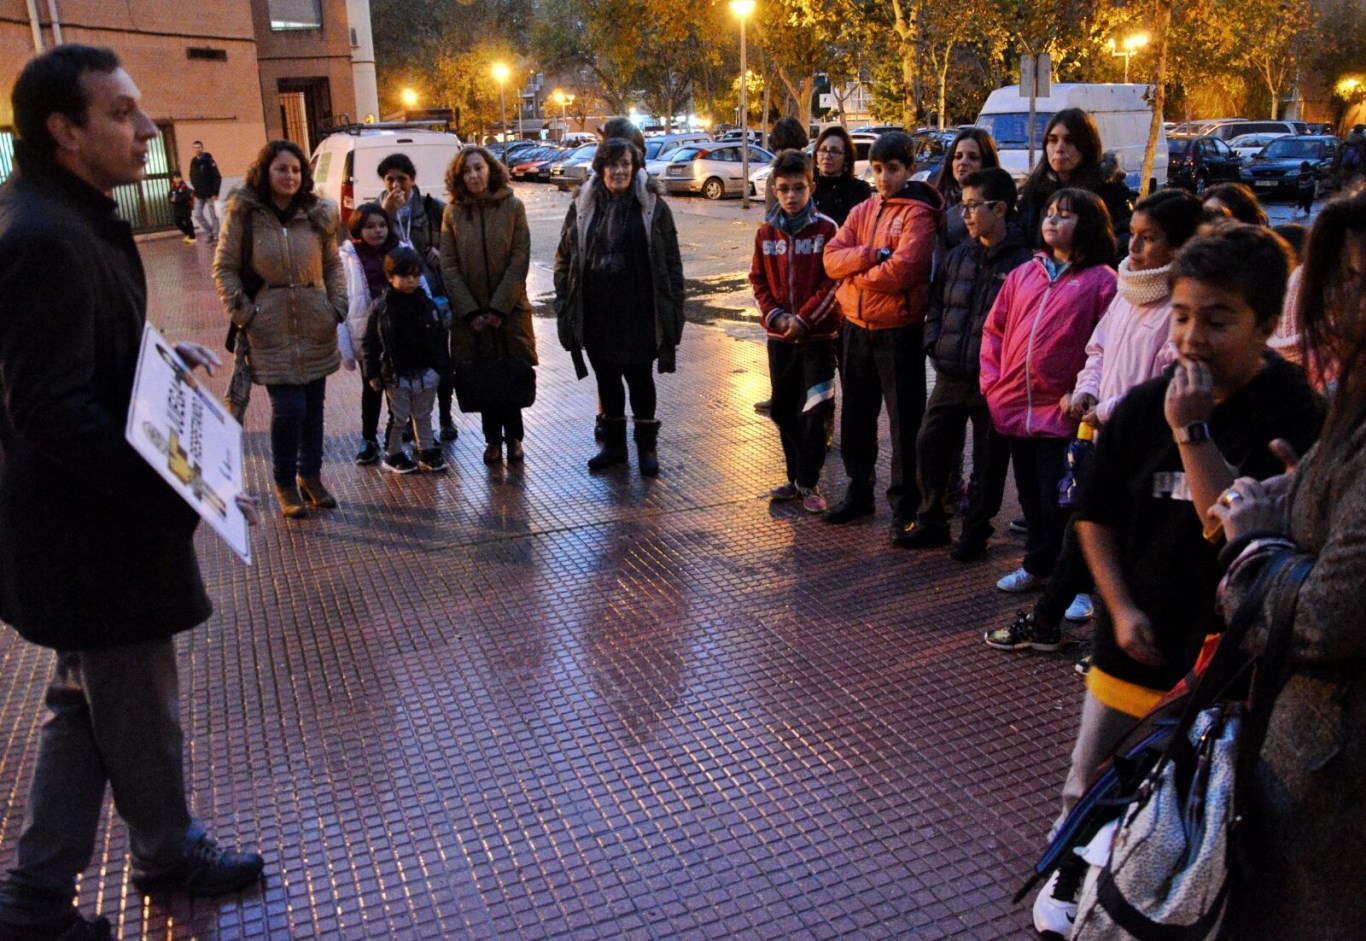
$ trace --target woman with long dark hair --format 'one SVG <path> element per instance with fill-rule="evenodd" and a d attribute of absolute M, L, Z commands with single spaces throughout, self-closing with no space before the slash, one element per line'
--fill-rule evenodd
<path fill-rule="evenodd" d="M 1319 213 L 1309 237 L 1299 312 L 1304 361 L 1330 380 L 1332 390 L 1326 422 L 1318 443 L 1296 464 L 1288 452 L 1291 473 L 1262 482 L 1242 477 L 1221 495 L 1211 512 L 1229 541 L 1223 557 L 1232 560 L 1219 599 L 1225 616 L 1231 616 L 1266 566 L 1280 555 L 1313 563 L 1306 579 L 1296 580 L 1287 564 L 1271 582 L 1262 617 L 1244 644 L 1251 654 L 1265 649 L 1271 613 L 1293 604 L 1290 677 L 1274 703 L 1242 830 L 1241 846 L 1249 865 L 1240 868 L 1228 906 L 1225 934 L 1243 941 L 1297 937 L 1355 938 L 1366 923 L 1366 883 L 1358 862 L 1366 843 L 1360 809 L 1366 805 L 1366 632 L 1361 613 L 1366 607 L 1366 194 L 1329 202 Z"/>
<path fill-rule="evenodd" d="M 1065 187 L 1084 189 L 1100 197 L 1108 212 L 1118 251 L 1107 263 L 1114 264 L 1127 253 L 1129 219 L 1132 211 L 1131 196 L 1121 171 L 1104 160 L 1099 130 L 1091 116 L 1081 108 L 1069 108 L 1056 113 L 1046 124 L 1043 136 L 1043 155 L 1023 184 L 1019 209 L 1023 235 L 1033 248 L 1043 248 L 1041 229 L 1045 209 L 1054 193 Z"/>
<path fill-rule="evenodd" d="M 307 505 L 329 509 L 338 505 L 321 481 L 325 380 L 340 367 L 337 327 L 348 314 L 345 278 L 335 238 L 337 223 L 336 207 L 316 194 L 307 157 L 295 143 L 278 139 L 265 145 L 248 171 L 243 186 L 231 194 L 212 273 L 224 308 L 248 339 L 252 380 L 267 387 L 272 407 L 271 444 L 274 482 L 282 514 L 289 519 L 307 517 Z M 250 265 L 242 253 L 249 245 Z"/>
<path fill-rule="evenodd" d="M 949 146 L 934 185 L 945 198 L 946 207 L 942 246 L 944 251 L 954 248 L 968 237 L 961 204 L 963 183 L 971 174 L 981 169 L 1000 166 L 999 156 L 992 136 L 986 129 L 973 127 L 960 131 Z"/>

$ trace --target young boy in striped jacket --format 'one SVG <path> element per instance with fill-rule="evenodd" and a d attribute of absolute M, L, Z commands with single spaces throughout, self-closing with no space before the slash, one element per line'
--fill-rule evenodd
<path fill-rule="evenodd" d="M 800 500 L 804 511 L 823 514 L 829 506 L 817 487 L 826 452 L 825 424 L 834 407 L 835 344 L 842 318 L 834 297 L 837 283 L 826 275 L 822 259 L 824 247 L 839 229 L 834 221 L 818 212 L 812 200 L 814 183 L 810 157 L 797 150 L 784 150 L 774 160 L 770 186 L 778 198 L 756 233 L 750 280 L 768 337 L 768 358 L 772 391 L 770 416 L 779 429 L 786 467 L 786 482 L 772 489 L 769 496 L 776 501 Z"/>

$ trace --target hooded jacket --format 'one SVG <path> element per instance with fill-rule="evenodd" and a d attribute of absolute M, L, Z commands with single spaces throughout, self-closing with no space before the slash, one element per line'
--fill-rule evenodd
<path fill-rule="evenodd" d="M 1000 243 L 987 247 L 971 238 L 950 250 L 943 265 L 934 276 L 925 324 L 924 348 L 939 375 L 962 380 L 974 380 L 978 377 L 983 325 L 1009 273 L 1032 257 L 1021 235 L 1012 226 Z"/>
<path fill-rule="evenodd" d="M 345 321 L 348 307 L 344 272 L 335 237 L 337 218 L 333 205 L 322 198 L 296 213 L 282 226 L 273 208 L 262 203 L 253 191 L 241 187 L 229 195 L 228 209 L 213 265 L 213 276 L 222 302 L 231 319 L 247 332 L 253 381 L 259 384 L 302 385 L 335 372 L 340 366 L 337 325 Z M 241 250 L 243 225 L 251 226 L 252 251 L 251 266 L 263 281 L 253 304 L 243 292 Z"/>
<path fill-rule="evenodd" d="M 901 327 L 923 321 L 928 303 L 932 259 L 944 211 L 944 200 L 938 190 L 922 182 L 910 181 L 891 198 L 871 198 L 857 205 L 824 252 L 824 264 L 827 275 L 841 282 L 836 295 L 844 318 L 859 327 L 875 330 Z M 881 262 L 877 255 L 884 248 L 892 253 Z"/>
<path fill-rule="evenodd" d="M 440 245 L 441 273 L 453 311 L 452 358 L 456 362 L 513 355 L 535 366 L 538 362 L 531 305 L 525 288 L 530 264 L 530 237 L 524 206 L 507 186 L 485 196 L 463 202 L 452 200 L 443 213 Z M 482 312 L 495 312 L 504 322 L 495 330 L 490 327 L 476 334 L 469 322 Z"/>
<path fill-rule="evenodd" d="M 649 184 L 645 170 L 639 170 L 633 182 L 636 197 L 640 206 L 649 247 L 653 290 L 658 363 L 659 373 L 674 372 L 676 367 L 676 347 L 680 343 L 684 322 L 685 285 L 676 227 L 668 205 Z M 576 193 L 564 222 L 554 265 L 555 301 L 559 339 L 563 348 L 571 352 L 578 378 L 587 377 L 588 371 L 583 355 L 583 258 L 581 253 L 595 210 L 595 190 L 589 179 Z"/>
<path fill-rule="evenodd" d="M 1117 252 L 1113 264 L 1128 255 L 1129 226 L 1133 210 L 1132 197 L 1125 180 L 1125 174 L 1113 157 L 1105 157 L 1094 170 L 1072 180 L 1066 186 L 1087 190 L 1097 195 L 1106 206 L 1116 240 Z M 1066 187 L 1061 180 L 1050 169 L 1032 185 L 1026 184 L 1021 194 L 1018 206 L 1021 230 L 1031 248 L 1037 250 L 1044 248 L 1041 227 L 1047 205 L 1053 194 Z"/>
<path fill-rule="evenodd" d="M 791 235 L 773 221 L 764 221 L 757 230 L 749 280 L 761 313 L 761 323 L 772 339 L 795 342 L 771 329 L 770 325 L 776 314 L 791 313 L 809 329 L 806 341 L 832 339 L 838 335 L 840 313 L 835 298 L 836 283 L 825 274 L 822 258 L 824 247 L 838 231 L 836 222 L 814 210 L 809 219 L 796 235 Z M 782 208 L 775 206 L 768 220 L 778 220 Z"/>
<path fill-rule="evenodd" d="M 1003 435 L 1018 437 L 1072 437 L 1078 424 L 1059 409 L 1060 397 L 1072 390 L 1078 374 L 1086 362 L 1086 344 L 1116 293 L 1116 273 L 1105 264 L 1078 270 L 1066 267 L 1054 278 L 1050 276 L 1044 260 L 1049 257 L 1041 253 L 1009 274 L 983 328 L 979 387 L 986 398 L 996 430 Z"/>

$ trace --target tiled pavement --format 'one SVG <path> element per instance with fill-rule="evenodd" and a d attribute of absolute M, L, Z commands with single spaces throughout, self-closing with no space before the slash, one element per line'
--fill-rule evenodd
<path fill-rule="evenodd" d="M 1004 536 L 986 562 L 966 566 L 888 547 L 885 504 L 874 524 L 832 527 L 762 497 L 782 475 L 776 431 L 750 404 L 766 395 L 763 349 L 747 326 L 688 327 L 677 374 L 660 379 L 661 477 L 645 482 L 633 470 L 589 476 L 594 388 L 576 380 L 549 321 L 540 321 L 539 403 L 528 412 L 525 468 L 486 470 L 476 421 L 464 417 L 448 475 L 395 478 L 351 465 L 358 420 L 358 376 L 341 372 L 329 382 L 325 475 L 342 508 L 288 526 L 271 513 L 254 539 L 255 566 L 245 567 L 208 533 L 199 542 L 216 615 L 179 641 L 192 802 L 222 839 L 261 846 L 269 874 L 262 890 L 222 901 L 141 900 L 128 882 L 125 831 L 112 815 L 81 887 L 82 908 L 111 916 L 122 938 L 340 938 L 656 939 L 1001 938 L 1027 935 L 1028 912 L 1008 901 L 1032 862 L 1054 812 L 1081 692 L 1068 654 L 1008 656 L 986 649 L 979 637 L 1020 603 L 990 586 L 1018 561 L 1019 541 Z M 50 654 L 0 631 L 0 860 L 8 861 L 22 820 Z M 174 338 L 221 343 L 222 318 L 207 282 L 208 252 L 163 239 L 145 244 L 154 321 Z M 249 479 L 266 494 L 268 407 L 260 389 L 247 418 Z M 824 474 L 827 491 L 838 494 L 842 478 L 837 451 Z"/>

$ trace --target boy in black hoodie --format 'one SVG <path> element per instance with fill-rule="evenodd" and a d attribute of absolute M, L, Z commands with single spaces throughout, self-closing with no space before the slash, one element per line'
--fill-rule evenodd
<path fill-rule="evenodd" d="M 391 285 L 371 308 L 362 345 L 365 378 L 372 388 L 385 391 L 392 420 L 386 436 L 383 470 L 404 476 L 420 469 L 435 473 L 446 470 L 438 438 L 432 431 L 432 417 L 440 376 L 448 372 L 450 363 L 445 329 L 439 310 L 421 286 L 422 261 L 411 247 L 398 247 L 384 259 L 385 273 Z M 399 431 L 412 425 L 419 456 L 416 462 L 403 450 Z"/>

